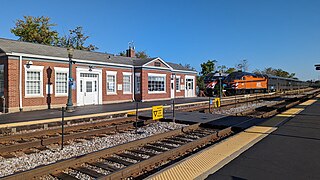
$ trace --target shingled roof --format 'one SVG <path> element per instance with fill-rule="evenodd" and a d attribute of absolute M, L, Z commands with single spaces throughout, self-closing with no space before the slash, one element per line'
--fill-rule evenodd
<path fill-rule="evenodd" d="M 36 55 L 56 57 L 63 58 L 68 58 L 67 48 L 58 47 L 34 43 L 20 41 L 7 39 L 3 38 L 0 38 L 0 52 L 7 53 L 20 53 Z M 122 65 L 120 64 L 136 66 L 141 66 L 157 58 L 148 58 L 144 59 L 127 57 L 120 56 L 116 56 L 108 53 L 94 52 L 82 50 L 74 50 L 73 58 L 75 59 L 88 60 L 100 62 L 105 62 L 117 64 Z M 191 69 L 187 69 L 177 64 L 173 63 L 168 63 L 173 69 L 180 70 L 192 71 Z"/>

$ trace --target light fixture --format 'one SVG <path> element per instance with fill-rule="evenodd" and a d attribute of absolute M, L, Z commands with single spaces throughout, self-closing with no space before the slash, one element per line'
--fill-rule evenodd
<path fill-rule="evenodd" d="M 94 68 L 94 66 L 89 66 L 89 71 L 91 72 Z"/>
<path fill-rule="evenodd" d="M 68 56 L 69 58 L 73 58 L 73 54 L 74 50 L 72 47 L 70 47 L 66 50 L 68 51 Z"/>
<path fill-rule="evenodd" d="M 34 64 L 33 63 L 32 61 L 27 61 L 26 66 L 27 68 L 31 68 L 29 67 Z"/>

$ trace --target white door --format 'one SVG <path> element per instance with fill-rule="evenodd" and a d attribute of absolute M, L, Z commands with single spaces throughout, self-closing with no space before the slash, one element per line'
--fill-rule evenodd
<path fill-rule="evenodd" d="M 186 79 L 186 97 L 193 97 L 194 95 L 194 82 L 193 81 L 195 80 L 191 79 Z"/>
<path fill-rule="evenodd" d="M 171 78 L 171 98 L 174 98 L 175 93 L 174 95 L 175 92 L 174 91 L 175 88 L 174 87 L 174 80 L 175 79 Z"/>
<path fill-rule="evenodd" d="M 97 90 L 98 90 L 97 84 L 97 80 L 91 79 L 87 79 L 85 80 L 84 97 L 83 95 L 84 100 L 82 101 L 84 101 L 84 105 L 87 105 L 98 104 L 97 101 L 98 94 Z"/>
<path fill-rule="evenodd" d="M 98 100 L 99 96 L 98 74 L 88 73 L 80 73 L 79 92 L 78 90 L 79 95 L 78 102 L 79 105 L 88 105 L 99 104 Z"/>

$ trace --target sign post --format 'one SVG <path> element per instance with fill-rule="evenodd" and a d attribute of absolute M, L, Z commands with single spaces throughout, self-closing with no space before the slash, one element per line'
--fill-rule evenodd
<path fill-rule="evenodd" d="M 158 120 L 163 118 L 163 107 L 162 105 L 160 106 L 152 106 L 152 119 L 154 120 Z"/>

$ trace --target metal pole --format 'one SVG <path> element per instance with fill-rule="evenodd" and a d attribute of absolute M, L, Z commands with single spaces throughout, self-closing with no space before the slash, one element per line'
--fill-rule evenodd
<path fill-rule="evenodd" d="M 68 88 L 68 100 L 66 105 L 67 105 L 66 109 L 68 112 L 72 112 L 74 109 L 72 99 L 72 86 L 73 82 L 72 73 L 72 65 L 73 49 L 68 49 L 69 65 L 69 71 Z"/>
<path fill-rule="evenodd" d="M 235 107 L 237 107 L 237 102 L 236 98 L 237 90 L 235 88 Z"/>
<path fill-rule="evenodd" d="M 3 102 L 3 113 L 6 113 L 6 107 L 4 106 L 6 106 L 5 102 L 6 104 L 5 100 L 5 96 L 2 96 Z"/>
<path fill-rule="evenodd" d="M 211 97 L 209 95 L 209 113 L 211 113 Z"/>
<path fill-rule="evenodd" d="M 61 135 L 61 150 L 63 150 L 64 140 L 64 117 L 65 107 L 62 107 L 62 116 L 61 129 L 62 127 L 61 132 L 62 132 Z"/>
<path fill-rule="evenodd" d="M 136 129 L 135 130 L 137 134 L 138 124 L 137 126 L 138 120 L 138 103 L 136 100 L 136 122 L 135 127 Z"/>

